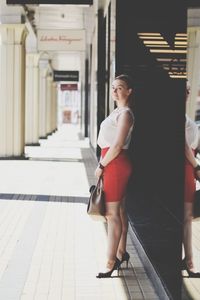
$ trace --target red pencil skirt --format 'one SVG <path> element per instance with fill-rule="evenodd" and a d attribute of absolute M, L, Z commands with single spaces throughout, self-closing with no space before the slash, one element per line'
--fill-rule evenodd
<path fill-rule="evenodd" d="M 104 169 L 103 176 L 103 180 L 105 197 L 105 201 L 108 202 L 115 202 L 122 201 L 126 193 L 127 186 L 129 178 L 132 172 L 132 165 L 127 155 L 127 150 L 122 150 L 119 155 L 108 164 Z M 105 148 L 101 149 L 101 154 L 102 158 L 104 157 L 109 148 Z"/>
<path fill-rule="evenodd" d="M 188 202 L 192 203 L 194 201 L 194 197 L 196 189 L 196 181 L 194 175 L 194 169 L 192 165 L 191 165 L 187 159 L 185 161 L 185 179 L 184 194 L 184 198 L 185 202 Z"/>

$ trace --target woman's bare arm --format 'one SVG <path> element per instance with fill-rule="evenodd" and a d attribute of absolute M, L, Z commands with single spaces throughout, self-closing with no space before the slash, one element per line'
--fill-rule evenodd
<path fill-rule="evenodd" d="M 193 166 L 196 179 L 199 180 L 200 180 L 200 171 L 199 169 L 195 170 L 196 167 L 197 169 L 198 165 L 198 164 L 191 148 L 188 144 L 186 140 L 185 142 L 185 155 L 188 160 L 192 166 Z"/>
<path fill-rule="evenodd" d="M 119 154 L 122 149 L 124 145 L 124 143 L 128 134 L 129 130 L 133 123 L 133 119 L 129 112 L 124 112 L 119 116 L 117 126 L 117 132 L 116 137 L 106 154 L 102 160 L 101 158 L 101 163 L 104 167 L 106 166 Z M 98 177 L 101 176 L 102 172 L 102 168 L 101 170 L 98 166 L 94 174 Z"/>
<path fill-rule="evenodd" d="M 129 112 L 124 112 L 119 116 L 117 126 L 117 132 L 116 137 L 109 149 L 104 157 L 101 161 L 101 164 L 104 166 L 108 165 L 115 157 L 119 154 L 123 147 L 129 131 L 133 123 L 133 120 Z"/>
<path fill-rule="evenodd" d="M 194 168 L 197 167 L 198 164 L 196 160 L 192 150 L 190 146 L 188 144 L 186 140 L 185 142 L 185 155 L 186 157 L 190 163 Z"/>

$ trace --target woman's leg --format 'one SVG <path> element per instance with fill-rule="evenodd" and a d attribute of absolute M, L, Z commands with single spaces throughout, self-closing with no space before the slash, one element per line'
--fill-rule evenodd
<path fill-rule="evenodd" d="M 188 267 L 189 270 L 193 269 L 193 260 L 192 241 L 192 227 L 193 209 L 193 203 L 189 202 L 185 202 L 184 207 L 184 218 L 183 237 L 183 242 L 185 255 L 186 263 Z"/>
<path fill-rule="evenodd" d="M 126 252 L 127 234 L 128 230 L 128 221 L 125 206 L 125 199 L 123 199 L 123 200 L 120 207 L 120 215 L 122 227 L 122 231 L 121 235 L 117 252 L 117 256 L 120 260 L 122 259 L 122 255 Z"/>
<path fill-rule="evenodd" d="M 108 228 L 108 240 L 107 257 L 108 259 L 107 268 L 111 270 L 115 262 L 117 254 L 117 251 L 122 231 L 122 225 L 120 215 L 120 207 L 121 203 L 119 202 L 107 202 L 106 205 L 106 216 Z"/>

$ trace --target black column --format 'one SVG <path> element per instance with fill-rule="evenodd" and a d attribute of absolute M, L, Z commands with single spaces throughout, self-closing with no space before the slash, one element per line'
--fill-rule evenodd
<path fill-rule="evenodd" d="M 98 14 L 98 45 L 97 43 L 98 51 L 98 60 L 97 81 L 97 132 L 99 132 L 101 122 L 104 120 L 105 116 L 105 20 L 103 14 L 103 10 L 99 9 Z M 97 147 L 97 156 L 101 155 L 100 154 L 100 149 L 101 148 Z"/>
<path fill-rule="evenodd" d="M 86 137 L 90 136 L 88 134 L 89 118 L 89 104 L 88 106 L 89 102 L 89 62 L 87 58 L 85 61 L 85 99 L 84 116 L 84 136 Z"/>
<path fill-rule="evenodd" d="M 181 299 L 181 286 L 182 280 L 180 266 L 182 246 L 183 194 L 184 175 L 184 131 L 185 99 L 185 71 L 186 48 L 179 48 L 175 42 L 181 40 L 186 32 L 186 9 L 182 1 L 175 1 L 117 0 L 116 11 L 116 74 L 127 73 L 133 76 L 135 86 L 134 91 L 134 112 L 136 120 L 130 152 L 133 162 L 134 171 L 131 179 L 127 206 L 131 223 L 139 238 L 146 252 L 166 285 L 169 294 L 175 299 Z"/>

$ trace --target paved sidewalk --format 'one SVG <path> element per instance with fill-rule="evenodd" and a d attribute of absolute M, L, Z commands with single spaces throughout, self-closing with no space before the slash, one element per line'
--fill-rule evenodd
<path fill-rule="evenodd" d="M 197 219 L 193 221 L 192 226 L 192 240 L 194 256 L 194 260 L 195 268 L 197 272 L 200 272 L 200 219 Z M 185 271 L 183 271 L 183 280 L 185 287 L 186 290 L 190 299 L 197 300 L 199 300 L 200 298 L 200 278 L 189 278 L 187 272 Z"/>
<path fill-rule="evenodd" d="M 200 218 L 198 218 L 193 220 L 192 225 L 192 238 L 193 252 L 193 256 L 194 264 L 196 272 L 200 272 Z M 188 273 L 185 271 L 182 272 L 183 276 L 183 282 L 186 292 L 188 295 L 189 299 L 195 300 L 199 300 L 200 298 L 200 278 L 190 278 L 188 277 Z M 200 190 L 200 184 L 197 180 L 197 184 L 196 188 Z M 199 162 L 200 162 L 200 156 L 198 153 L 197 157 Z"/>
<path fill-rule="evenodd" d="M 89 186 L 95 182 L 94 171 L 96 164 L 95 158 L 89 147 L 88 139 L 83 140 L 79 139 L 78 128 L 72 125 L 65 125 L 46 140 L 41 140 L 41 147 L 26 147 L 26 156 L 31 159 L 22 161 L 0 161 L 0 270 L 0 300 L 74 300 L 78 299 L 121 300 L 132 299 L 136 300 L 147 299 L 159 299 L 146 273 L 135 247 L 128 236 L 128 250 L 131 256 L 128 270 L 124 268 L 120 271 L 120 277 L 105 279 L 96 279 L 96 274 L 105 267 L 106 255 L 106 229 L 103 223 L 93 221 L 86 215 L 86 205 L 89 194 Z"/>

